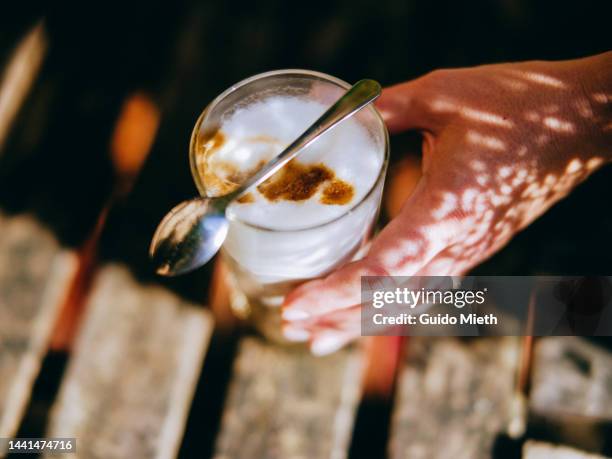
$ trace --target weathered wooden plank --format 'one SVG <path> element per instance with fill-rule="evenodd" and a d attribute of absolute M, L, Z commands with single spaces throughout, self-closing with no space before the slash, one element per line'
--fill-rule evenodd
<path fill-rule="evenodd" d="M 42 20 L 31 28 L 17 45 L 5 67 L 0 75 L 0 156 L 3 152 L 3 148 L 14 120 L 38 74 L 47 49 L 47 39 Z"/>
<path fill-rule="evenodd" d="M 577 337 L 548 337 L 538 340 L 535 346 L 530 404 L 531 409 L 539 415 L 552 417 L 575 416 L 587 417 L 595 420 L 612 421 L 612 353 Z"/>
<path fill-rule="evenodd" d="M 479 338 L 467 341 L 451 338 L 410 338 L 403 366 L 400 371 L 390 441 L 390 458 L 433 459 L 451 458 L 458 459 L 490 459 L 496 435 L 506 430 L 512 406 L 518 353 L 518 340 L 510 338 Z"/>
<path fill-rule="evenodd" d="M 360 391 L 363 361 L 360 349 L 347 349 L 323 358 L 313 356 L 300 347 L 285 347 L 273 344 L 257 338 L 246 338 L 241 342 L 223 415 L 221 431 L 217 439 L 215 459 L 295 459 L 346 458 Z"/>
<path fill-rule="evenodd" d="M 525 443 L 523 450 L 523 458 L 526 459 L 605 459 L 604 456 L 586 453 L 565 446 L 553 445 L 541 442 L 529 441 Z"/>
<path fill-rule="evenodd" d="M 76 255 L 62 250 L 53 236 L 30 216 L 22 215 L 9 217 L 0 215 L 0 437 L 9 437 L 15 434 L 30 395 L 33 384 L 48 346 L 49 338 L 73 276 L 76 271 Z"/>
<path fill-rule="evenodd" d="M 177 454 L 193 394 L 212 329 L 211 315 L 200 307 L 185 302 L 167 290 L 156 286 L 143 286 L 133 279 L 127 268 L 117 265 L 107 265 L 97 274 L 86 308 L 84 317 L 58 398 L 53 408 L 47 435 L 55 437 L 77 437 L 77 458 L 172 458 Z"/>

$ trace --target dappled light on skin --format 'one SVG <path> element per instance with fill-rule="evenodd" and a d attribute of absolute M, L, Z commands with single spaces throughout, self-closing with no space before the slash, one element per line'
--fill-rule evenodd
<path fill-rule="evenodd" d="M 493 136 L 488 136 L 475 131 L 468 131 L 466 137 L 469 143 L 475 144 L 479 146 L 485 147 L 494 150 L 502 151 L 506 148 L 505 143 L 498 138 Z"/>
<path fill-rule="evenodd" d="M 590 172 L 601 167 L 604 163 L 605 162 L 604 158 L 600 157 L 593 157 L 586 162 L 586 169 Z"/>
<path fill-rule="evenodd" d="M 404 271 L 412 271 L 418 268 L 418 260 L 425 258 L 430 258 L 434 256 L 436 252 L 429 245 L 423 235 L 419 237 L 414 236 L 409 239 L 402 240 L 398 240 L 396 247 L 392 247 L 379 253 L 378 257 L 381 263 L 385 265 L 390 275 L 402 275 L 394 273 L 400 273 Z M 411 247 L 410 254 L 402 252 L 398 250 L 405 246 Z"/>
<path fill-rule="evenodd" d="M 498 176 L 500 179 L 504 179 L 510 176 L 513 170 L 513 168 L 509 166 L 503 166 L 498 169 Z"/>
<path fill-rule="evenodd" d="M 571 122 L 565 121 L 561 119 L 553 117 L 545 117 L 543 121 L 544 125 L 557 132 L 567 133 L 571 133 L 575 132 L 574 126 Z"/>
<path fill-rule="evenodd" d="M 431 112 L 446 113 L 453 113 L 459 111 L 459 106 L 456 101 L 454 101 L 442 97 L 438 97 L 433 100 L 430 105 Z"/>
<path fill-rule="evenodd" d="M 440 219 L 433 219 L 427 224 L 423 224 L 418 232 L 416 231 L 406 238 L 398 238 L 394 243 L 378 251 L 376 258 L 377 263 L 385 266 L 388 275 L 398 276 L 411 275 L 419 271 L 425 262 L 431 260 L 435 257 L 446 247 L 453 238 L 458 227 L 457 222 L 454 218 L 442 218 Z M 415 248 L 409 253 L 404 253 L 399 250 L 402 246 L 407 246 Z"/>
<path fill-rule="evenodd" d="M 513 123 L 499 115 L 467 107 L 460 108 L 459 114 L 464 117 L 471 120 L 502 127 L 509 128 L 513 128 Z"/>
<path fill-rule="evenodd" d="M 454 193 L 446 192 L 442 193 L 440 199 L 441 201 L 439 206 L 431 211 L 432 217 L 436 220 L 440 220 L 446 218 L 449 214 L 457 209 L 458 197 Z"/>
<path fill-rule="evenodd" d="M 508 166 L 499 167 L 493 183 L 485 187 L 469 187 L 456 195 L 449 191 L 440 192 L 439 206 L 431 211 L 432 218 L 438 222 L 428 227 L 426 233 L 439 232 L 439 227 L 450 214 L 453 222 L 447 222 L 446 231 L 461 233 L 461 239 L 447 250 L 450 256 L 440 256 L 428 264 L 427 272 L 433 275 L 451 275 L 458 274 L 449 268 L 462 271 L 470 268 L 476 260 L 481 261 L 483 253 L 489 252 L 491 248 L 504 243 L 517 231 L 531 222 L 545 210 L 568 193 L 593 170 L 603 164 L 603 158 L 594 157 L 585 162 L 579 158 L 573 158 L 569 160 L 560 174 L 547 174 L 539 177 L 533 170 Z M 457 228 L 449 228 L 448 224 Z M 479 163 L 475 169 L 480 169 Z"/>
<path fill-rule="evenodd" d="M 506 88 L 516 92 L 522 92 L 526 91 L 529 87 L 527 83 L 516 78 L 499 76 L 499 83 Z"/>
<path fill-rule="evenodd" d="M 489 175 L 485 173 L 484 173 L 476 176 L 476 182 L 481 186 L 485 186 L 489 181 Z"/>
<path fill-rule="evenodd" d="M 466 119 L 482 123 L 502 127 L 509 128 L 513 128 L 513 123 L 502 116 L 489 112 L 469 107 L 462 106 L 456 101 L 449 99 L 439 98 L 441 99 L 435 99 L 431 104 L 432 111 L 442 113 L 455 113 Z"/>
<path fill-rule="evenodd" d="M 508 70 L 509 73 L 514 75 L 527 81 L 551 88 L 560 89 L 566 89 L 567 85 L 562 81 L 555 77 L 548 75 L 544 73 L 526 71 L 528 72 L 523 72 L 515 70 Z"/>
<path fill-rule="evenodd" d="M 594 114 L 593 110 L 590 103 L 587 98 L 583 98 L 575 101 L 574 106 L 578 114 L 583 118 L 593 118 Z"/>
<path fill-rule="evenodd" d="M 612 98 L 612 94 L 598 93 L 594 93 L 592 96 L 593 101 L 594 101 L 601 104 L 608 104 L 609 102 Z"/>
<path fill-rule="evenodd" d="M 428 270 L 437 275 L 450 275 L 455 273 L 451 271 L 431 271 L 432 266 L 443 266 L 467 269 L 487 251 L 493 246 L 506 241 L 517 231 L 532 221 L 551 205 L 563 197 L 590 173 L 594 169 L 604 163 L 602 158 L 595 157 L 585 162 L 578 158 L 569 159 L 562 174 L 547 174 L 541 177 L 525 168 L 502 166 L 498 168 L 494 183 L 485 187 L 468 187 L 457 196 L 452 195 L 450 191 L 440 193 L 440 207 L 433 209 L 431 214 L 434 219 L 443 220 L 448 215 L 453 215 L 455 224 L 462 235 L 461 241 L 448 250 L 456 262 L 450 263 L 448 257 L 439 257 L 443 260 L 430 264 Z M 457 215 L 464 216 L 458 220 Z"/>
<path fill-rule="evenodd" d="M 398 241 L 397 249 L 390 251 L 384 255 L 384 262 L 386 266 L 396 267 L 401 266 L 406 257 L 415 258 L 423 252 L 423 245 L 421 241 L 417 240 L 405 240 L 403 241 Z"/>
<path fill-rule="evenodd" d="M 304 285 L 291 294 L 285 305 L 285 310 L 302 309 L 310 311 L 307 321 L 292 321 L 291 325 L 308 330 L 311 344 L 316 343 L 318 334 L 334 329 L 342 329 L 338 339 L 344 343 L 360 335 L 360 274 L 375 271 L 397 276 L 431 275 L 440 276 L 461 276 L 502 248 L 519 231 L 531 223 L 612 158 L 610 147 L 610 99 L 607 93 L 600 91 L 589 92 L 569 78 L 573 73 L 564 68 L 556 74 L 539 71 L 546 63 L 536 62 L 517 66 L 495 65 L 457 71 L 434 72 L 414 87 L 387 90 L 387 94 L 404 90 L 398 97 L 406 99 L 409 95 L 418 101 L 397 105 L 398 114 L 383 104 L 383 112 L 392 125 L 408 129 L 411 125 L 424 131 L 423 178 L 399 213 L 376 238 L 367 257 L 325 278 Z M 336 322 L 341 317 L 355 324 L 354 328 Z M 406 120 L 399 115 L 407 107 Z"/>
<path fill-rule="evenodd" d="M 566 173 L 568 174 L 572 174 L 578 172 L 583 166 L 583 164 L 581 160 L 577 158 L 575 158 L 569 162 L 566 169 Z"/>
<path fill-rule="evenodd" d="M 476 188 L 467 188 L 463 193 L 461 199 L 461 204 L 462 208 L 467 209 L 476 209 L 477 205 L 482 201 L 481 196 Z"/>

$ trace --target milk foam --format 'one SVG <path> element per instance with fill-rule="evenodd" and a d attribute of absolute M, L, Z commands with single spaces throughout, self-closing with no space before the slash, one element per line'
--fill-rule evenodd
<path fill-rule="evenodd" d="M 352 199 L 344 205 L 321 203 L 321 190 L 305 201 L 269 200 L 256 190 L 252 192 L 252 203 L 233 203 L 227 211 L 231 219 L 274 230 L 293 230 L 317 226 L 336 219 L 362 200 L 374 184 L 380 172 L 384 154 L 383 147 L 356 118 L 349 118 L 326 133 L 302 151 L 297 160 L 303 164 L 323 164 L 333 171 L 338 178 L 353 186 L 354 193 Z M 315 101 L 291 97 L 274 96 L 235 111 L 225 116 L 220 127 L 225 142 L 206 159 L 206 169 L 231 182 L 231 177 L 223 177 L 226 166 L 230 164 L 243 174 L 247 174 L 279 153 L 325 111 L 328 107 Z M 204 182 L 211 195 L 218 194 L 213 184 Z"/>

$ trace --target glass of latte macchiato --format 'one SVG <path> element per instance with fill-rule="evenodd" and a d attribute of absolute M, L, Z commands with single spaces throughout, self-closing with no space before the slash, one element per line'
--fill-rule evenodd
<path fill-rule="evenodd" d="M 335 127 L 304 149 L 299 156 L 261 185 L 228 207 L 229 231 L 221 253 L 229 268 L 232 308 L 242 317 L 248 316 L 259 331 L 269 338 L 282 341 L 280 326 L 280 307 L 286 294 L 301 282 L 323 276 L 343 264 L 363 256 L 378 214 L 389 153 L 387 129 L 378 113 L 371 104 Z M 301 70 L 282 70 L 257 75 L 237 83 L 215 99 L 200 116 L 193 131 L 190 148 L 191 169 L 199 192 L 205 196 L 219 196 L 230 192 L 293 141 L 350 87 L 348 83 L 323 73 Z"/>

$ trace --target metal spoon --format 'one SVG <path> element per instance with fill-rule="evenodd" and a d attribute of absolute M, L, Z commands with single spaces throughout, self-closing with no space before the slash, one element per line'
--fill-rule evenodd
<path fill-rule="evenodd" d="M 226 238 L 229 223 L 226 217 L 226 208 L 235 200 L 266 180 L 299 154 L 302 150 L 324 133 L 374 100 L 380 95 L 381 87 L 376 81 L 364 79 L 356 83 L 301 135 L 282 152 L 270 161 L 234 191 L 219 197 L 198 197 L 178 204 L 163 218 L 156 230 L 150 246 L 149 253 L 157 267 L 157 273 L 166 276 L 172 276 L 189 272 L 207 263 L 217 252 Z"/>

